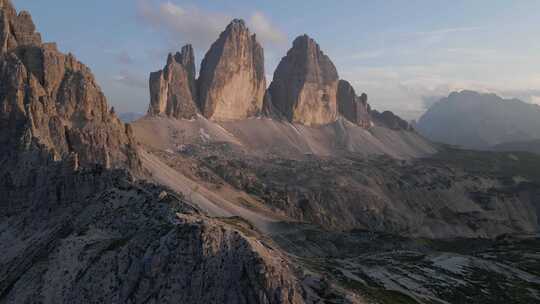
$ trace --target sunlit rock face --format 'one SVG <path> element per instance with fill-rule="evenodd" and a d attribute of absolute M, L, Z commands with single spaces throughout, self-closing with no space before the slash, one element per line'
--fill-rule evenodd
<path fill-rule="evenodd" d="M 200 75 L 198 80 L 199 104 L 202 114 L 209 119 L 222 121 L 248 118 L 259 114 L 262 108 L 266 85 L 264 70 L 264 53 L 262 47 L 257 41 L 255 35 L 252 35 L 242 20 L 235 19 L 227 27 L 216 42 L 214 42 L 202 61 Z"/>
<path fill-rule="evenodd" d="M 308 125 L 319 125 L 331 123 L 337 119 L 337 102 L 338 74 L 333 63 L 320 49 L 319 45 L 306 34 L 295 39 L 292 47 L 281 61 L 276 70 L 269 91 L 270 98 L 267 100 L 273 104 L 264 108 L 272 108 L 278 111 L 287 119 L 292 122 Z"/>
<path fill-rule="evenodd" d="M 196 102 L 197 98 L 195 80 L 195 62 L 192 45 L 187 45 L 182 48 L 181 52 L 174 54 L 169 54 L 166 66 L 162 70 L 151 73 L 149 82 L 151 99 L 148 113 L 151 115 L 164 115 L 175 118 L 184 118 L 188 119 L 193 118 L 197 115 L 198 111 Z"/>

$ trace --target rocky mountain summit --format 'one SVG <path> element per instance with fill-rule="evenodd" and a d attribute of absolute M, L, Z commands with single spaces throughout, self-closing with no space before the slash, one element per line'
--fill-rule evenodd
<path fill-rule="evenodd" d="M 177 55 L 169 54 L 165 69 L 150 74 L 150 94 L 151 100 L 148 114 L 152 116 L 163 115 L 174 118 L 192 119 L 199 113 L 211 120 L 222 121 L 238 120 L 256 116 L 261 113 L 266 87 L 266 83 L 264 71 L 264 52 L 255 35 L 250 33 L 243 20 L 234 19 L 220 35 L 218 40 L 214 42 L 202 61 L 199 78 L 196 78 L 194 54 L 191 45 L 185 45 Z"/>
<path fill-rule="evenodd" d="M 341 117 L 365 129 L 377 125 L 394 130 L 413 131 L 409 124 L 391 112 L 380 113 L 371 109 L 365 93 L 358 96 L 350 83 L 345 80 L 340 80 L 334 64 L 313 39 L 306 35 L 297 37 L 287 55 L 283 57 L 274 74 L 274 79 L 267 90 L 264 72 L 264 53 L 254 34 L 252 35 L 242 19 L 234 19 L 213 44 L 202 61 L 199 78 L 196 80 L 193 48 L 188 44 L 177 55 L 169 54 L 165 69 L 150 74 L 150 100 L 149 115 L 185 119 L 195 118 L 198 113 L 211 120 L 230 122 L 257 116 L 262 116 L 308 126 L 320 126 L 334 123 Z"/>
<path fill-rule="evenodd" d="M 189 119 L 194 117 L 198 114 L 195 66 L 195 62 L 192 45 L 185 45 L 182 50 L 174 55 L 170 54 L 167 59 L 167 63 L 164 69 L 150 74 L 150 104 L 148 113 L 152 115 L 164 115 L 175 118 L 184 118 Z"/>
<path fill-rule="evenodd" d="M 292 47 L 281 61 L 274 74 L 274 78 L 268 90 L 270 97 L 269 102 L 286 118 L 292 122 L 308 125 L 319 125 L 331 123 L 337 119 L 337 93 L 339 76 L 336 69 L 329 57 L 322 52 L 318 44 L 306 34 L 295 39 Z"/>
<path fill-rule="evenodd" d="M 263 49 L 256 39 L 255 35 L 250 33 L 243 20 L 236 19 L 231 22 L 206 54 L 201 64 L 201 69 L 198 81 L 199 97 L 199 103 L 201 111 L 205 117 L 215 120 L 230 120 L 241 119 L 257 115 L 262 108 L 266 85 L 264 69 L 264 54 Z"/>

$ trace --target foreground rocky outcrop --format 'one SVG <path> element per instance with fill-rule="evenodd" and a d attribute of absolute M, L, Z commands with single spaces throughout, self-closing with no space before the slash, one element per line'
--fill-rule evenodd
<path fill-rule="evenodd" d="M 348 81 L 340 80 L 338 84 L 337 99 L 339 113 L 348 120 L 364 128 L 369 128 L 372 124 L 370 114 L 371 110 L 367 100 L 368 98 L 364 92 L 361 96 L 357 96 L 355 90 Z"/>
<path fill-rule="evenodd" d="M 303 35 L 295 39 L 292 47 L 281 61 L 275 71 L 273 80 L 268 90 L 270 97 L 267 102 L 266 108 L 274 108 L 287 119 L 292 122 L 308 125 L 319 125 L 331 123 L 337 119 L 337 102 L 338 74 L 335 67 L 329 58 L 320 49 L 319 45 L 310 37 Z"/>
<path fill-rule="evenodd" d="M 150 74 L 150 104 L 148 112 L 151 115 L 164 115 L 175 118 L 184 118 L 189 119 L 194 117 L 198 114 L 195 66 L 195 62 L 192 45 L 185 45 L 182 50 L 174 55 L 170 54 L 167 59 L 167 63 L 164 69 Z"/>
<path fill-rule="evenodd" d="M 142 302 L 167 303 L 303 303 L 300 288 L 284 256 L 278 250 L 245 235 L 241 224 L 208 218 L 173 194 L 153 185 L 135 182 L 121 171 L 84 170 L 68 175 L 49 175 L 63 194 L 70 192 L 75 196 L 65 195 L 59 202 L 45 201 L 27 210 L 0 217 L 0 302 L 5 303 L 137 303 Z M 76 190 L 69 190 L 70 185 L 77 186 Z"/>
<path fill-rule="evenodd" d="M 17 13 L 9 1 L 5 0 L 0 2 L 1 8 L 0 19 L 0 39 L 2 43 L 0 50 L 0 146 L 4 153 L 17 148 L 27 148 L 34 143 L 42 146 L 56 159 L 76 158 L 81 165 L 86 166 L 97 163 L 102 164 L 108 168 L 128 168 L 135 171 L 141 168 L 130 126 L 123 124 L 108 106 L 104 95 L 96 83 L 91 71 L 71 54 L 66 55 L 59 52 L 54 43 L 42 43 L 29 14 L 25 12 Z"/>
<path fill-rule="evenodd" d="M 255 36 L 250 33 L 243 20 L 236 19 L 231 22 L 206 54 L 201 64 L 200 75 L 198 81 L 199 103 L 201 111 L 205 117 L 215 120 L 233 120 L 247 118 L 257 115 L 261 111 L 266 87 L 264 68 L 264 53 L 262 47 L 257 41 Z"/>

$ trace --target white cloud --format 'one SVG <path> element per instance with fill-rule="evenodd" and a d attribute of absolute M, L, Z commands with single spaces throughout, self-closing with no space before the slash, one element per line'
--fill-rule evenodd
<path fill-rule="evenodd" d="M 531 101 L 530 99 L 531 103 L 533 103 L 539 105 L 540 105 L 540 96 L 531 96 Z"/>
<path fill-rule="evenodd" d="M 148 25 L 157 30 L 165 31 L 168 34 L 169 44 L 178 47 L 182 44 L 187 43 L 193 44 L 196 49 L 205 51 L 209 48 L 210 44 L 218 38 L 219 33 L 223 31 L 228 23 L 237 16 L 233 17 L 227 14 L 208 11 L 195 6 L 180 6 L 169 1 L 158 3 L 147 0 L 139 0 L 137 10 L 139 20 L 144 24 Z M 247 23 L 251 31 L 257 34 L 257 38 L 264 44 L 275 45 L 286 43 L 286 35 L 271 23 L 271 21 L 261 12 L 257 11 L 248 16 Z"/>
<path fill-rule="evenodd" d="M 149 86 L 147 80 L 142 77 L 138 74 L 133 73 L 127 70 L 121 70 L 117 75 L 113 77 L 113 81 L 124 86 L 128 86 L 128 87 L 145 89 Z"/>
<path fill-rule="evenodd" d="M 415 32 L 415 34 L 420 35 L 442 35 L 458 33 L 469 32 L 481 30 L 484 28 L 480 27 L 452 27 L 450 28 L 444 28 L 428 31 L 421 31 Z"/>
<path fill-rule="evenodd" d="M 272 24 L 264 14 L 260 12 L 254 12 L 248 20 L 248 24 L 252 31 L 257 34 L 257 38 L 261 40 L 263 43 L 281 45 L 287 43 L 287 38 L 285 34 Z"/>
<path fill-rule="evenodd" d="M 182 44 L 189 43 L 193 44 L 196 48 L 207 48 L 211 42 L 215 40 L 220 32 L 231 19 L 227 16 L 222 14 L 202 10 L 196 7 L 182 7 L 170 2 L 163 2 L 158 4 L 145 0 L 140 0 L 138 4 L 137 11 L 139 20 L 157 30 L 165 31 L 168 35 L 169 43 L 180 46 Z"/>
<path fill-rule="evenodd" d="M 517 98 L 527 102 L 539 103 L 540 90 L 530 89 L 540 87 L 540 81 L 532 74 L 524 72 L 518 75 L 500 72 L 515 67 L 501 59 L 499 65 L 484 63 L 473 64 L 468 62 L 445 62 L 421 65 L 389 65 L 370 67 L 361 65 L 344 68 L 341 77 L 350 81 L 354 86 L 357 92 L 366 92 L 373 107 L 379 110 L 391 110 L 408 119 L 416 119 L 426 110 L 426 99 L 435 96 L 446 96 L 451 92 L 467 89 L 495 93 L 506 98 Z"/>

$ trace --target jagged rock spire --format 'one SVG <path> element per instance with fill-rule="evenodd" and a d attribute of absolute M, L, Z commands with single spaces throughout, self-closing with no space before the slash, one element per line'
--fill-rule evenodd
<path fill-rule="evenodd" d="M 264 71 L 264 53 L 262 47 L 257 41 L 255 36 L 250 33 L 243 20 L 234 19 L 220 35 L 217 41 L 213 43 L 210 49 L 206 54 L 202 62 L 200 76 L 198 80 L 199 106 L 204 116 L 216 120 L 230 120 L 246 118 L 257 115 L 261 111 L 266 87 L 266 83 Z"/>
<path fill-rule="evenodd" d="M 340 114 L 348 120 L 356 124 L 365 128 L 369 128 L 371 126 L 370 107 L 367 101 L 367 96 L 364 92 L 361 96 L 357 96 L 355 91 L 349 82 L 344 80 L 340 80 L 338 86 L 337 100 L 338 104 L 338 110 Z"/>
<path fill-rule="evenodd" d="M 151 100 L 148 113 L 151 115 L 164 115 L 176 118 L 194 118 L 198 112 L 196 101 L 197 100 L 195 74 L 195 62 L 193 49 L 191 45 L 185 45 L 182 50 L 174 55 L 170 53 L 167 59 L 167 63 L 163 70 L 151 73 L 149 83 Z"/>

